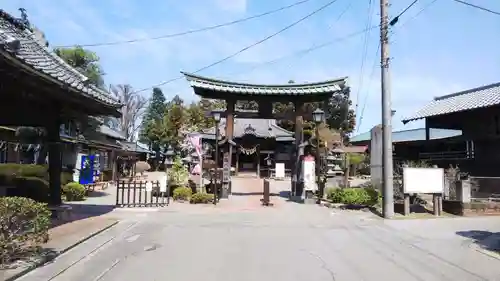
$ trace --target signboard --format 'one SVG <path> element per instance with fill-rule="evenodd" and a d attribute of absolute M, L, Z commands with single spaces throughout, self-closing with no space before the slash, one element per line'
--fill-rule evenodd
<path fill-rule="evenodd" d="M 82 155 L 81 158 L 81 162 L 79 179 L 79 183 L 85 185 L 85 184 L 89 184 L 94 182 L 94 155 Z"/>
<path fill-rule="evenodd" d="M 444 169 L 438 168 L 403 168 L 403 188 L 405 194 L 419 193 L 434 194 L 439 194 L 443 193 L 444 189 Z"/>
<path fill-rule="evenodd" d="M 315 180 L 315 162 L 313 157 L 311 156 L 305 156 L 302 162 L 302 177 L 304 184 L 304 189 L 307 190 L 316 190 L 317 186 Z"/>
<path fill-rule="evenodd" d="M 276 163 L 275 166 L 275 177 L 279 179 L 283 179 L 285 176 L 285 164 L 283 163 Z"/>
<path fill-rule="evenodd" d="M 223 168 L 222 179 L 223 183 L 229 183 L 230 181 L 230 176 L 231 166 L 229 162 L 229 153 L 224 153 L 223 160 Z"/>
<path fill-rule="evenodd" d="M 147 181 L 149 182 L 146 182 L 146 192 L 152 192 L 153 186 L 151 181 Z"/>
<path fill-rule="evenodd" d="M 166 174 L 163 176 L 162 176 L 159 182 L 159 188 L 160 192 L 167 192 L 167 184 L 168 178 Z"/>

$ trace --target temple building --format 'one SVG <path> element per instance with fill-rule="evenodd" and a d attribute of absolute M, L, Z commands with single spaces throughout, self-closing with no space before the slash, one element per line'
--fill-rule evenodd
<path fill-rule="evenodd" d="M 242 169 L 253 169 L 260 173 L 263 159 L 273 152 L 277 158 L 285 154 L 289 156 L 288 166 L 291 171 L 291 197 L 300 196 L 304 193 L 300 179 L 303 151 L 303 131 L 304 120 L 312 120 L 312 114 L 305 112 L 304 105 L 308 103 L 316 103 L 325 109 L 329 100 L 334 96 L 340 94 L 348 95 L 350 90 L 348 86 L 346 77 L 314 83 L 271 85 L 232 82 L 209 78 L 187 73 L 183 73 L 192 88 L 195 94 L 203 98 L 224 100 L 226 104 L 226 110 L 220 115 L 225 120 L 218 123 L 225 128 L 221 130 L 221 138 L 217 139 L 218 146 L 222 152 L 222 198 L 227 198 L 230 193 L 231 174 L 232 166 L 240 172 L 240 164 Z M 258 106 L 258 110 L 254 112 L 241 112 L 234 107 L 238 101 L 255 101 Z M 284 120 L 292 120 L 295 125 L 293 136 L 288 132 L 276 126 L 276 120 Z M 293 104 L 293 111 L 285 113 L 274 112 L 273 107 L 274 103 Z M 250 121 L 246 118 L 256 119 Z"/>
<path fill-rule="evenodd" d="M 271 168 L 266 166 L 267 158 L 272 159 L 273 163 L 278 162 L 285 163 L 285 167 L 286 171 L 290 172 L 292 167 L 293 140 L 294 141 L 293 133 L 278 126 L 275 119 L 265 119 L 235 118 L 234 123 L 233 141 L 235 147 L 232 152 L 231 166 L 236 176 L 241 172 L 250 172 L 259 177 L 262 171 Z M 213 127 L 203 132 L 202 137 L 202 141 L 214 144 L 216 127 Z M 225 132 L 226 120 L 224 117 L 219 124 L 219 129 L 222 137 L 225 137 Z M 222 161 L 222 155 L 218 158 Z M 223 163 L 219 163 L 221 167 Z"/>

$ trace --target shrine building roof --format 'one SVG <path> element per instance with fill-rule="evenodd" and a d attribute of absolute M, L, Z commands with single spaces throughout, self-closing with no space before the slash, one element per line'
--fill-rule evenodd
<path fill-rule="evenodd" d="M 451 114 L 452 113 L 463 112 L 487 107 L 498 106 L 500 103 L 500 82 L 487 85 L 435 98 L 424 107 L 412 115 L 402 120 L 405 124 L 411 121 L 432 117 Z"/>
<path fill-rule="evenodd" d="M 195 94 L 207 98 L 214 98 L 221 99 L 241 96 L 288 98 L 292 97 L 314 99 L 324 99 L 325 96 L 330 96 L 335 93 L 343 90 L 348 87 L 347 82 L 347 77 L 313 83 L 293 84 L 260 84 L 242 83 L 227 81 L 204 77 L 188 73 L 182 72 L 194 90 Z"/>
<path fill-rule="evenodd" d="M 0 9 L 0 56 L 34 74 L 42 78 L 48 79 L 56 83 L 64 85 L 69 90 L 96 100 L 99 102 L 108 106 L 118 107 L 122 106 L 119 101 L 106 92 L 89 83 L 89 79 L 64 61 L 39 40 L 37 39 L 36 35 L 28 25 L 22 20 L 14 17 Z"/>
<path fill-rule="evenodd" d="M 234 118 L 234 131 L 233 138 L 239 138 L 245 135 L 254 135 L 259 138 L 274 138 L 278 141 L 294 141 L 293 133 L 277 125 L 276 120 L 274 119 L 263 119 L 241 118 Z M 215 139 L 215 126 L 204 131 L 201 138 L 208 139 Z M 222 118 L 219 124 L 219 128 L 221 137 L 225 136 L 226 119 Z"/>

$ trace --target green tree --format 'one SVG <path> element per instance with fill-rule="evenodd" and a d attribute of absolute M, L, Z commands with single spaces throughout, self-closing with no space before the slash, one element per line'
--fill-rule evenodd
<path fill-rule="evenodd" d="M 158 144 L 153 142 L 149 133 L 154 123 L 159 121 L 163 119 L 165 112 L 165 104 L 166 100 L 165 96 L 160 88 L 153 88 L 153 89 L 151 98 L 147 107 L 142 121 L 139 135 L 139 139 L 141 142 L 149 144 L 151 149 L 159 148 Z"/>
<path fill-rule="evenodd" d="M 105 89 L 104 74 L 99 62 L 99 57 L 96 53 L 89 50 L 84 49 L 79 46 L 71 48 L 55 48 L 54 52 L 66 62 L 88 78 L 91 84 L 93 84 L 101 89 Z"/>

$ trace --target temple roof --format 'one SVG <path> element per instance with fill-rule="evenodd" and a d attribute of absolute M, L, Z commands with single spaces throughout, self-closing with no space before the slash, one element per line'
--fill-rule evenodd
<path fill-rule="evenodd" d="M 484 86 L 467 90 L 452 94 L 435 98 L 434 100 L 412 115 L 403 119 L 403 123 L 407 123 L 416 120 L 431 117 L 450 114 L 451 113 L 460 112 L 493 106 L 500 105 L 500 83 L 495 83 Z"/>
<path fill-rule="evenodd" d="M 239 118 L 235 118 L 234 123 L 234 138 L 238 138 L 243 136 L 247 134 L 252 134 L 260 138 L 276 138 L 277 141 L 294 141 L 293 133 L 277 125 L 275 119 L 261 119 Z M 202 138 L 207 139 L 215 139 L 215 127 L 211 127 L 213 128 L 208 129 L 203 132 Z M 225 129 L 226 121 L 224 117 L 219 124 L 220 134 L 222 137 L 225 136 Z"/>
<path fill-rule="evenodd" d="M 120 102 L 104 91 L 89 83 L 89 79 L 71 66 L 44 45 L 37 38 L 34 32 L 21 20 L 14 17 L 0 9 L 0 56 L 4 57 L 8 60 L 20 63 L 26 67 L 29 71 L 41 77 L 47 77 L 52 80 L 63 84 L 72 90 L 82 95 L 96 100 L 106 105 L 111 106 L 121 107 Z"/>
<path fill-rule="evenodd" d="M 340 78 L 326 81 L 313 83 L 295 84 L 270 85 L 262 84 L 239 83 L 208 78 L 188 73 L 182 72 L 191 85 L 194 89 L 197 95 L 210 98 L 214 96 L 214 93 L 220 93 L 237 95 L 268 96 L 313 96 L 318 95 L 320 96 L 329 95 L 342 90 L 347 87 L 347 77 Z"/>

